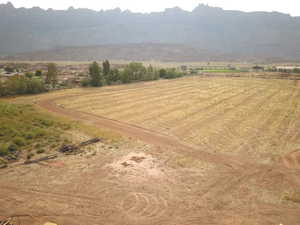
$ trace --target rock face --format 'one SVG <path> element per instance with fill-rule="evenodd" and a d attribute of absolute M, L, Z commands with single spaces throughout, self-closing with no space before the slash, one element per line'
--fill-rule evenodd
<path fill-rule="evenodd" d="M 118 9 L 97 12 L 89 9 L 45 10 L 35 7 L 30 9 L 16 8 L 10 3 L 0 5 L 0 55 L 11 55 L 16 53 L 54 49 L 72 46 L 72 47 L 101 45 L 136 44 L 146 43 L 157 44 L 174 44 L 175 51 L 178 45 L 188 45 L 196 51 L 204 50 L 210 53 L 216 53 L 208 55 L 212 58 L 222 55 L 230 56 L 241 59 L 300 59 L 300 18 L 276 12 L 269 13 L 265 12 L 258 12 L 248 13 L 237 11 L 230 11 L 204 5 L 200 5 L 191 12 L 185 11 L 177 7 L 166 10 L 162 12 L 145 14 L 122 11 Z M 156 56 L 150 54 L 150 58 Z"/>

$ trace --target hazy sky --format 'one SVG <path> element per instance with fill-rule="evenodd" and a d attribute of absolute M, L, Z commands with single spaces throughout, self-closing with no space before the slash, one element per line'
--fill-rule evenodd
<path fill-rule="evenodd" d="M 163 9 L 178 6 L 186 10 L 191 10 L 200 3 L 209 4 L 207 5 L 221 7 L 225 9 L 229 9 L 247 11 L 277 11 L 281 12 L 288 13 L 294 16 L 300 16 L 300 0 L 11 0 L 15 7 L 27 7 L 38 6 L 45 9 L 49 8 L 58 9 L 66 9 L 70 6 L 74 6 L 76 8 L 88 8 L 96 10 L 105 9 L 110 9 L 114 8 L 119 7 L 123 10 L 128 9 L 134 12 L 143 12 L 162 11 Z M 8 1 L 6 0 L 0 0 L 0 2 L 5 3 Z"/>

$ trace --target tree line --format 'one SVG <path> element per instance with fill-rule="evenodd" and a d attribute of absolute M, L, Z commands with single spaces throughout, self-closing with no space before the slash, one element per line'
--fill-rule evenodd
<path fill-rule="evenodd" d="M 177 69 L 159 69 L 159 70 L 155 68 L 150 65 L 146 67 L 141 63 L 136 62 L 132 62 L 127 65 L 121 69 L 116 68 L 112 69 L 108 60 L 105 60 L 102 64 L 102 68 L 97 62 L 93 62 L 89 67 L 89 74 L 88 78 L 82 81 L 82 86 L 93 86 L 97 87 L 107 85 L 138 82 L 140 81 L 144 81 L 157 80 L 161 78 L 164 79 L 171 79 L 181 77 L 185 74 L 182 73 L 175 70 Z"/>
<path fill-rule="evenodd" d="M 98 87 L 107 85 L 131 83 L 135 82 L 156 80 L 161 79 L 171 79 L 181 77 L 185 74 L 174 69 L 157 69 L 150 65 L 146 67 L 142 63 L 132 62 L 120 69 L 112 68 L 109 61 L 105 60 L 100 67 L 96 61 L 89 65 L 87 77 L 81 81 L 81 86 L 91 86 Z M 25 94 L 35 94 L 59 88 L 58 81 L 58 70 L 56 64 L 50 62 L 47 66 L 47 70 L 44 74 L 42 70 L 38 70 L 34 73 L 28 72 L 23 75 L 16 75 L 8 77 L 5 81 L 0 81 L 0 96 L 5 96 Z M 10 72 L 17 71 L 10 67 L 6 67 L 5 71 Z"/>

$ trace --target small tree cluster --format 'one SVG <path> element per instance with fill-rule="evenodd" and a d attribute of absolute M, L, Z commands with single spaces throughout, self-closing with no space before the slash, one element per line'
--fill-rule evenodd
<path fill-rule="evenodd" d="M 181 77 L 185 74 L 182 73 L 175 70 L 177 69 L 173 68 L 171 69 L 160 69 L 159 74 L 160 78 L 167 79 L 173 79 Z"/>
<path fill-rule="evenodd" d="M 89 68 L 90 82 L 91 85 L 96 87 L 101 86 L 103 86 L 105 82 L 104 79 L 101 69 L 99 66 L 100 65 L 96 62 L 93 62 L 90 66 Z"/>
<path fill-rule="evenodd" d="M 33 78 L 30 78 L 26 76 L 21 76 L 18 75 L 11 77 L 7 80 L 4 82 L 0 82 L 0 96 L 5 96 L 23 94 L 35 94 L 47 91 L 44 85 L 44 84 L 41 80 Z"/>
<path fill-rule="evenodd" d="M 98 86 L 109 85 L 117 83 L 130 83 L 134 82 L 145 81 L 156 80 L 160 78 L 167 79 L 171 79 L 181 77 L 183 76 L 183 73 L 179 72 L 175 69 L 165 69 L 157 70 L 151 66 L 145 67 L 142 63 L 132 62 L 127 65 L 121 70 L 116 69 L 112 69 L 108 60 L 105 60 L 102 64 L 102 69 L 97 62 L 93 62 L 89 67 L 89 79 L 82 80 L 82 86 Z"/>
<path fill-rule="evenodd" d="M 4 68 L 5 72 L 10 73 L 12 73 L 16 70 L 14 68 L 10 66 L 7 66 Z"/>

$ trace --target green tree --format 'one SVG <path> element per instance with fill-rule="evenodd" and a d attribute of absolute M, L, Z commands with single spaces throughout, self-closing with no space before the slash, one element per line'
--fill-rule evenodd
<path fill-rule="evenodd" d="M 108 60 L 105 60 L 103 63 L 103 73 L 106 78 L 109 74 L 110 72 L 110 64 Z"/>
<path fill-rule="evenodd" d="M 116 83 L 117 82 L 121 80 L 120 74 L 118 69 L 115 68 L 115 69 L 110 70 L 109 75 L 107 76 L 107 80 L 106 78 L 108 84 Z"/>
<path fill-rule="evenodd" d="M 13 73 L 15 70 L 13 67 L 7 66 L 3 69 L 8 73 Z"/>
<path fill-rule="evenodd" d="M 159 79 L 159 75 L 158 71 L 153 68 L 152 65 L 149 65 L 147 68 L 147 72 L 145 80 L 155 80 Z"/>
<path fill-rule="evenodd" d="M 128 69 L 124 69 L 121 74 L 121 82 L 124 83 L 129 83 L 130 81 L 130 71 Z"/>
<path fill-rule="evenodd" d="M 159 73 L 160 78 L 165 78 L 167 74 L 167 73 L 166 69 L 161 69 L 160 68 Z"/>
<path fill-rule="evenodd" d="M 46 89 L 43 82 L 41 80 L 37 79 L 27 79 L 27 88 L 26 93 L 30 94 L 34 94 L 41 93 L 46 91 Z"/>
<path fill-rule="evenodd" d="M 27 78 L 31 78 L 35 75 L 34 74 L 30 72 L 26 72 L 25 75 Z"/>
<path fill-rule="evenodd" d="M 41 77 L 42 75 L 42 71 L 40 70 L 36 70 L 35 75 L 36 76 Z"/>
<path fill-rule="evenodd" d="M 105 82 L 103 76 L 102 77 L 102 72 L 97 62 L 93 62 L 90 66 L 89 69 L 89 73 L 90 77 L 91 85 L 96 87 L 101 86 L 103 86 Z"/>
<path fill-rule="evenodd" d="M 57 65 L 53 63 L 49 63 L 47 67 L 48 71 L 46 75 L 46 82 L 47 84 L 51 84 L 53 88 L 54 86 L 55 88 L 56 82 L 57 84 L 57 79 L 58 71 L 56 66 Z"/>
<path fill-rule="evenodd" d="M 26 94 L 34 94 L 44 92 L 46 91 L 44 84 L 41 80 L 32 78 L 28 78 L 24 76 L 21 76 L 17 75 L 12 77 L 11 77 L 6 81 L 3 83 L 1 83 L 0 94 L 0 95 L 5 96 L 9 95 Z"/>

